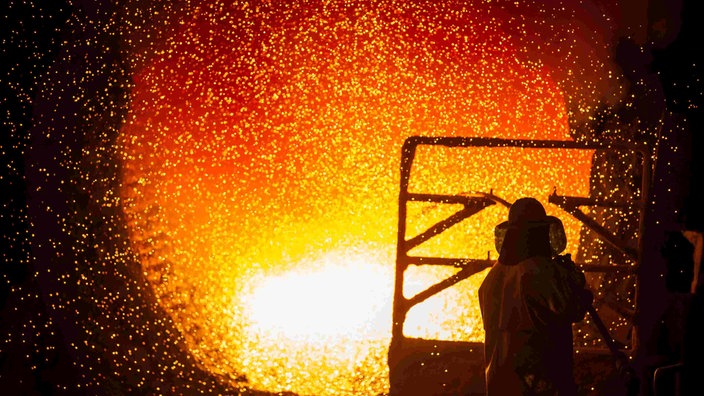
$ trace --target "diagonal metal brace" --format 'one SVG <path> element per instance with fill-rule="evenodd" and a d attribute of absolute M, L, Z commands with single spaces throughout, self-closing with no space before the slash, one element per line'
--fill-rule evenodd
<path fill-rule="evenodd" d="M 426 300 L 430 297 L 473 275 L 491 266 L 484 264 L 482 265 L 472 266 L 465 267 L 453 275 L 431 286 L 415 295 L 407 300 L 407 309 Z"/>
<path fill-rule="evenodd" d="M 617 237 L 586 214 L 576 206 L 580 203 L 572 198 L 579 199 L 580 197 L 559 196 L 554 193 L 549 196 L 549 202 L 557 205 L 581 222 L 590 229 L 599 235 L 605 241 L 634 260 L 638 260 L 638 251 L 632 247 L 628 246 L 627 242 Z"/>
<path fill-rule="evenodd" d="M 493 204 L 493 202 L 484 200 L 477 202 L 475 201 L 465 204 L 464 208 L 456 212 L 447 218 L 433 225 L 425 231 L 410 239 L 405 241 L 404 248 L 406 252 L 428 240 L 467 218 L 477 213 L 486 207 Z"/>

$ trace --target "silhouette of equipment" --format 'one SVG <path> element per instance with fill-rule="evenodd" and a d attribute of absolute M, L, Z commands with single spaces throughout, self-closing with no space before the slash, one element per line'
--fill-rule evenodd
<path fill-rule="evenodd" d="M 637 395 L 639 391 L 639 382 L 636 370 L 632 366 L 628 358 L 619 348 L 619 347 L 612 337 L 608 329 L 599 316 L 593 304 L 589 304 L 587 311 L 611 353 L 614 357 L 617 371 L 619 377 L 623 382 L 627 389 L 627 395 Z M 566 254 L 557 256 L 557 261 L 565 265 L 577 266 L 572 260 L 570 254 Z"/>
<path fill-rule="evenodd" d="M 645 301 L 649 301 L 648 293 L 637 293 L 641 282 L 637 270 L 642 262 L 645 228 L 644 217 L 651 199 L 650 191 L 653 166 L 651 149 L 641 144 L 613 142 L 589 142 L 509 139 L 474 137 L 411 136 L 405 140 L 401 152 L 398 206 L 398 219 L 391 338 L 387 359 L 389 370 L 389 396 L 425 395 L 452 396 L 459 394 L 482 395 L 485 391 L 484 343 L 471 341 L 455 341 L 409 337 L 403 333 L 409 311 L 415 306 L 459 282 L 492 266 L 496 262 L 488 257 L 447 257 L 426 247 L 423 254 L 414 254 L 413 250 L 425 244 L 454 226 L 494 205 L 510 206 L 509 202 L 490 192 L 437 193 L 433 191 L 411 191 L 411 176 L 418 148 L 463 149 L 517 149 L 541 153 L 562 150 L 574 153 L 589 151 L 596 153 L 633 159 L 640 176 L 640 188 L 620 199 L 606 199 L 590 196 L 576 196 L 558 195 L 555 188 L 547 200 L 578 221 L 598 240 L 622 253 L 624 258 L 608 264 L 596 263 L 579 263 L 579 268 L 585 272 L 605 274 L 618 280 L 614 285 L 635 292 L 634 308 L 629 301 L 610 298 L 621 289 L 614 287 L 604 289 L 603 301 L 628 323 L 633 323 L 634 310 Z M 405 273 L 410 267 L 454 267 L 460 269 L 456 273 L 410 296 L 404 295 Z M 583 362 L 600 362 L 604 352 L 616 355 L 618 372 L 630 385 L 636 381 L 626 356 L 615 347 L 619 343 L 612 339 L 599 319 L 593 314 L 594 321 L 604 335 L 609 351 L 585 350 L 578 359 Z M 612 229 L 604 219 L 593 214 L 592 208 L 599 210 L 620 210 L 638 217 L 634 226 L 637 230 L 634 240 L 626 239 Z M 407 226 L 410 205 L 427 208 L 436 205 L 445 207 L 450 215 L 442 217 L 418 233 L 409 234 Z M 624 279 L 631 279 L 630 274 L 637 280 L 634 285 L 620 283 Z M 586 382 L 579 385 L 588 386 L 597 378 L 585 378 Z M 639 340 L 639 328 L 634 326 L 634 339 Z"/>
<path fill-rule="evenodd" d="M 628 358 L 618 347 L 612 338 L 608 330 L 601 319 L 598 315 L 593 305 L 590 305 L 587 310 L 593 322 L 601 334 L 604 341 L 611 352 L 614 356 L 617 370 L 619 376 L 626 386 L 628 390 L 627 395 L 635 395 L 638 393 L 639 383 L 637 375 Z"/>

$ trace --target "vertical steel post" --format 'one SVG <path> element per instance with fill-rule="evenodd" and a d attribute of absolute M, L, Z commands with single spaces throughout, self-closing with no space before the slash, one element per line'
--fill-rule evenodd
<path fill-rule="evenodd" d="M 393 302 L 392 333 L 392 340 L 397 340 L 403 337 L 403 326 L 405 319 L 407 308 L 406 300 L 403 295 L 404 279 L 404 274 L 408 264 L 407 259 L 407 253 L 405 236 L 406 232 L 407 205 L 408 199 L 408 189 L 412 165 L 414 158 L 417 145 L 414 141 L 406 140 L 402 148 L 402 155 L 400 175 L 398 226 L 397 239 L 395 281 Z"/>

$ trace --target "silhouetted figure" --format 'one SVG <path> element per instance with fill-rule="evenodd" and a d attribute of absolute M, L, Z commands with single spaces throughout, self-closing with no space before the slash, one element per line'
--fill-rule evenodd
<path fill-rule="evenodd" d="M 521 198 L 513 203 L 509 211 L 508 220 L 496 227 L 497 245 L 500 255 L 497 263 L 493 266 L 479 290 L 479 300 L 485 331 L 485 347 L 487 396 L 520 395 L 576 395 L 577 391 L 573 376 L 573 356 L 572 323 L 582 320 L 593 299 L 592 293 L 585 289 L 585 279 L 583 273 L 573 265 L 565 265 L 563 260 L 553 260 L 555 256 L 564 250 L 566 243 L 563 226 L 559 219 L 547 215 L 542 205 L 534 198 Z"/>

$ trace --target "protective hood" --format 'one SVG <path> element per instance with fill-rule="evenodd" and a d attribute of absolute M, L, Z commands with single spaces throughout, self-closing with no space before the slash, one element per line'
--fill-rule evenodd
<path fill-rule="evenodd" d="M 515 264 L 519 261 L 536 255 L 549 256 L 554 256 L 561 253 L 566 247 L 566 237 L 562 222 L 556 217 L 547 215 L 541 203 L 535 199 L 527 197 L 516 200 L 511 206 L 508 215 L 508 220 L 498 225 L 494 231 L 496 249 L 500 256 L 499 261 L 507 265 Z"/>
<path fill-rule="evenodd" d="M 529 225 L 527 231 L 529 232 L 530 228 L 541 226 L 549 226 L 548 236 L 552 253 L 552 256 L 562 253 L 566 247 L 567 241 L 563 224 L 560 219 L 553 216 L 546 216 L 545 222 L 538 223 Z M 498 253 L 500 253 L 508 231 L 511 228 L 508 221 L 505 221 L 494 228 L 494 237 L 495 247 Z M 518 229 L 518 227 L 514 227 L 514 229 Z"/>

